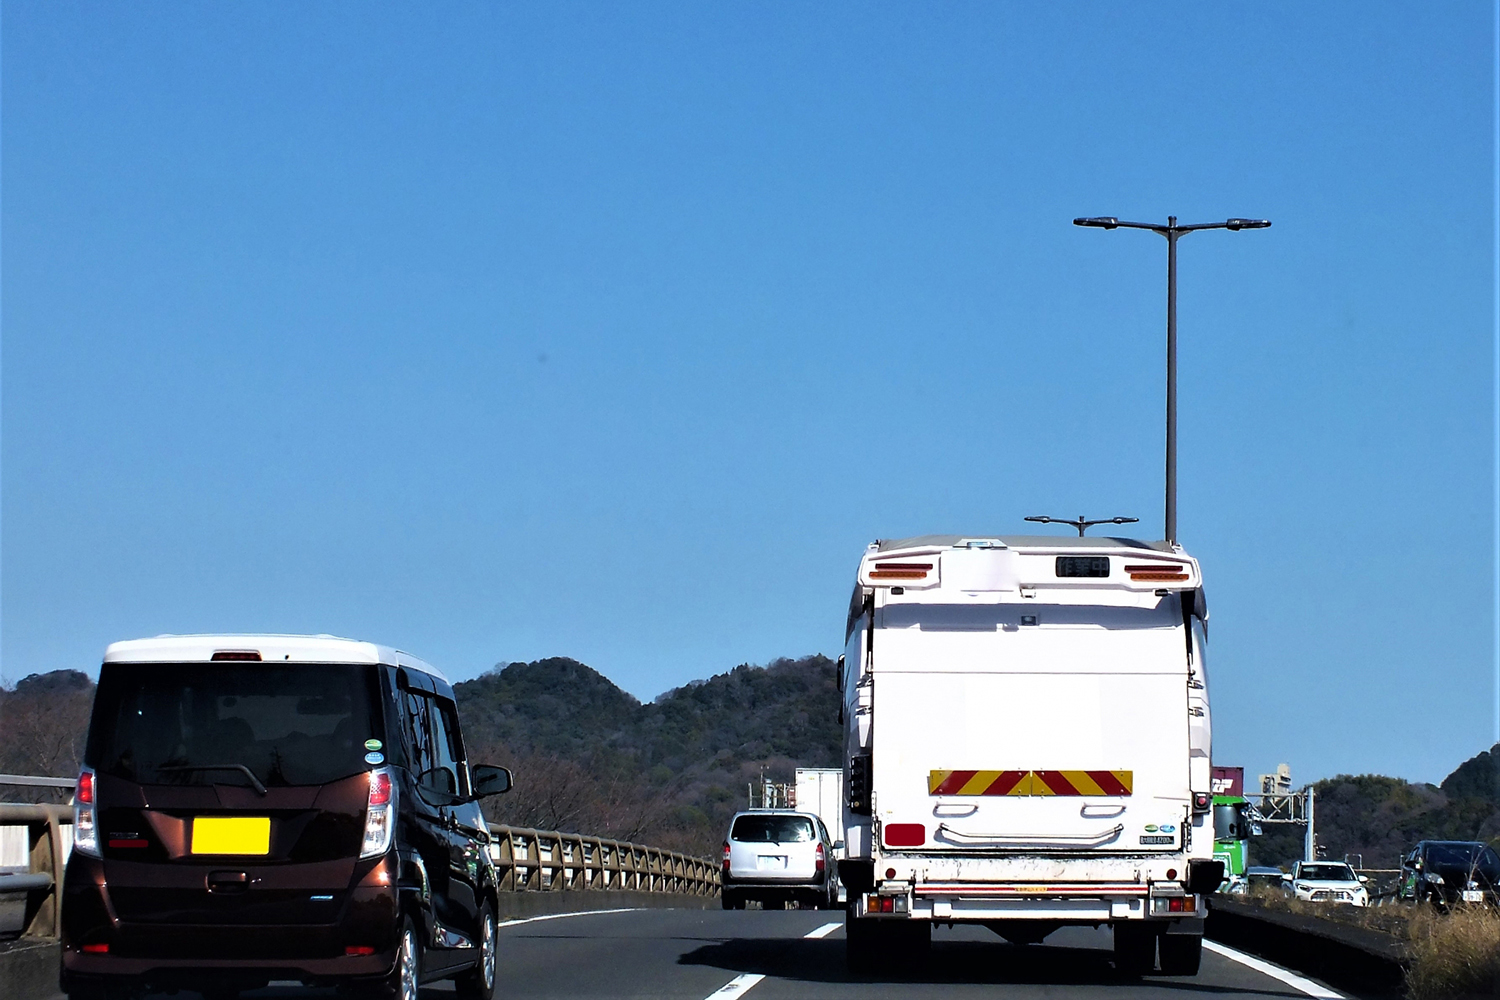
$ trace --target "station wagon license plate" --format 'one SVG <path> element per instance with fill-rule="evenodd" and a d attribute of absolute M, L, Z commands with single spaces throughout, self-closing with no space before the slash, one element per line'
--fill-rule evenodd
<path fill-rule="evenodd" d="M 760 855 L 758 858 L 758 870 L 785 870 L 787 866 L 787 856 L 772 856 Z"/>
<path fill-rule="evenodd" d="M 197 855 L 269 855 L 270 817 L 196 817 L 192 824 L 191 853 Z"/>

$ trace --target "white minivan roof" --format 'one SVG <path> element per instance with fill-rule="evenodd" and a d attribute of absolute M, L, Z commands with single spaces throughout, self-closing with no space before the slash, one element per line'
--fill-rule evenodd
<path fill-rule="evenodd" d="M 205 635 L 161 635 L 157 637 L 116 642 L 106 648 L 104 663 L 162 663 L 213 662 L 216 654 L 256 652 L 262 662 L 384 664 L 418 670 L 448 683 L 446 677 L 430 664 L 397 649 L 373 643 L 327 635 L 209 634 Z M 220 655 L 219 660 L 237 662 L 235 658 Z"/>

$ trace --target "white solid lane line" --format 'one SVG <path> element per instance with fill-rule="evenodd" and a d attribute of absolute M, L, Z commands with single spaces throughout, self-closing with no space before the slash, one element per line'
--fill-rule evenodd
<path fill-rule="evenodd" d="M 1203 948 L 1230 959 L 1266 975 L 1276 979 L 1308 996 L 1325 1000 L 1346 1000 L 1344 995 L 1273 964 L 1205 938 Z"/>
<path fill-rule="evenodd" d="M 497 922 L 497 929 L 540 921 L 599 914 L 605 914 L 629 912 L 641 908 L 616 908 L 612 909 L 577 911 L 543 915 Z"/>
<path fill-rule="evenodd" d="M 742 974 L 711 994 L 705 1000 L 713 1000 L 717 997 L 721 1000 L 742 995 L 765 978 L 763 974 Z"/>
<path fill-rule="evenodd" d="M 711 994 L 705 1000 L 726 1000 L 733 997 L 739 997 L 766 978 L 761 974 L 742 974 Z M 844 925 L 840 922 L 831 923 L 823 925 L 803 935 L 804 939 L 821 939 Z"/>

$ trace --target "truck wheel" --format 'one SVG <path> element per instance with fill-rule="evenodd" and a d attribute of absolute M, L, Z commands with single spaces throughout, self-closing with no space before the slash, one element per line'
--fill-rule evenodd
<path fill-rule="evenodd" d="M 845 936 L 846 944 L 846 963 L 849 973 L 856 975 L 867 975 L 876 971 L 880 951 L 879 928 L 873 920 L 855 918 L 852 913 L 846 910 Z"/>
<path fill-rule="evenodd" d="M 1197 976 L 1200 967 L 1202 950 L 1202 937 L 1198 935 L 1168 935 L 1161 936 L 1159 943 L 1160 966 L 1162 974 L 1168 976 Z"/>
<path fill-rule="evenodd" d="M 1139 976 L 1153 972 L 1156 961 L 1157 935 L 1154 928 L 1133 923 L 1121 923 L 1115 925 L 1113 933 L 1114 959 L 1117 971 L 1126 976 Z"/>

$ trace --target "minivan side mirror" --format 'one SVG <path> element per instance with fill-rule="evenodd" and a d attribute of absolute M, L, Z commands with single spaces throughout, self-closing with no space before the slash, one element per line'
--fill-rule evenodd
<path fill-rule="evenodd" d="M 513 776 L 508 768 L 492 765 L 476 765 L 471 770 L 473 793 L 475 799 L 508 792 L 513 788 Z"/>

